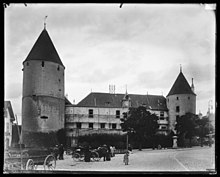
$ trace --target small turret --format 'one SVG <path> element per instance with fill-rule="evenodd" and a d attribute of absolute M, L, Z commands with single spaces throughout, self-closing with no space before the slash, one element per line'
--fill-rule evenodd
<path fill-rule="evenodd" d="M 195 90 L 193 82 L 193 78 L 192 77 L 192 82 L 191 89 L 193 92 L 194 94 L 195 92 Z"/>
<path fill-rule="evenodd" d="M 126 87 L 126 92 L 122 100 L 122 107 L 130 107 L 131 105 L 131 100 L 127 92 L 127 88 Z"/>

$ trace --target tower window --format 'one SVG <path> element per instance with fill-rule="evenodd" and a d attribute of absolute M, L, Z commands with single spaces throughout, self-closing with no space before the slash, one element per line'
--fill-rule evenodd
<path fill-rule="evenodd" d="M 44 119 L 48 119 L 48 116 L 42 116 L 39 118 Z"/>
<path fill-rule="evenodd" d="M 178 106 L 176 106 L 176 112 L 180 112 L 180 107 Z"/>
<path fill-rule="evenodd" d="M 44 67 L 44 61 L 42 61 L 42 67 Z"/>
<path fill-rule="evenodd" d="M 179 100 L 179 97 L 176 97 L 177 100 Z"/>

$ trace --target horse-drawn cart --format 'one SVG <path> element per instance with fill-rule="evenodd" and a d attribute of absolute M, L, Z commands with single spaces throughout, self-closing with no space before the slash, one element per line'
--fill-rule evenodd
<path fill-rule="evenodd" d="M 48 149 L 28 149 L 26 148 L 21 150 L 19 149 L 9 149 L 9 150 L 5 152 L 4 167 L 5 170 L 36 170 L 38 165 L 43 165 L 44 170 L 54 170 L 56 166 L 56 160 L 54 156 L 52 151 Z"/>

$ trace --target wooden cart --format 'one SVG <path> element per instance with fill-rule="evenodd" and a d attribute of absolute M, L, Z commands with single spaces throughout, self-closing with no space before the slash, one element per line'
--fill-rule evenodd
<path fill-rule="evenodd" d="M 4 169 L 7 170 L 36 170 L 38 165 L 43 165 L 44 170 L 54 170 L 56 167 L 56 160 L 53 154 L 54 153 L 47 149 L 25 149 L 21 150 L 17 149 L 10 149 L 12 150 L 8 150 L 5 154 L 4 165 Z"/>

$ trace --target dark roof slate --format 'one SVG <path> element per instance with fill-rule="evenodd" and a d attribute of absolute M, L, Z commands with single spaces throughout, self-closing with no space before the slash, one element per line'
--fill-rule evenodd
<path fill-rule="evenodd" d="M 178 94 L 191 94 L 196 95 L 192 90 L 190 86 L 187 81 L 182 72 L 180 72 L 170 91 L 167 96 Z"/>
<path fill-rule="evenodd" d="M 102 93 L 92 92 L 82 100 L 75 106 L 80 107 L 110 107 L 121 108 L 122 106 L 122 101 L 124 97 L 124 94 L 118 94 Z M 164 96 L 150 95 L 142 95 L 132 94 L 128 94 L 130 98 L 132 107 L 136 107 L 144 105 L 149 108 L 155 110 L 167 110 L 166 99 Z"/>
<path fill-rule="evenodd" d="M 63 66 L 64 66 L 57 52 L 49 35 L 46 29 L 44 29 L 41 33 L 31 50 L 24 62 L 26 61 L 33 60 L 41 60 L 53 62 L 57 63 Z"/>

